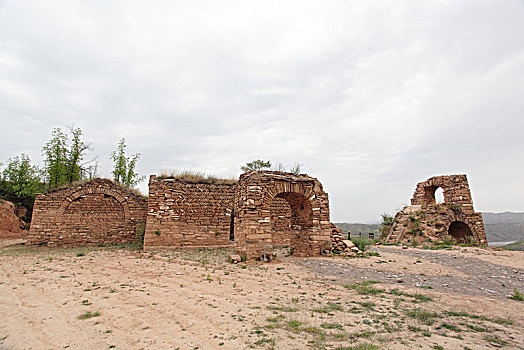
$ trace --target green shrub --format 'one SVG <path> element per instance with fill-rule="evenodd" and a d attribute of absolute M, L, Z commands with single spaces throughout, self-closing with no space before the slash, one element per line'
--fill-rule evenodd
<path fill-rule="evenodd" d="M 449 236 L 444 237 L 442 241 L 443 244 L 449 246 L 451 246 L 457 243 L 455 239 L 451 236 L 447 235 Z"/>
<path fill-rule="evenodd" d="M 362 251 L 364 251 L 370 246 L 374 243 L 374 241 L 366 237 L 351 237 L 351 241 Z"/>
<path fill-rule="evenodd" d="M 141 223 L 138 223 L 136 231 L 136 241 L 135 245 L 136 249 L 142 250 L 143 248 L 144 241 L 145 227 L 145 223 L 143 222 L 139 222 Z"/>
<path fill-rule="evenodd" d="M 381 237 L 387 237 L 388 234 L 395 221 L 393 216 L 384 213 L 380 216 L 382 217 L 382 222 L 380 228 Z"/>
<path fill-rule="evenodd" d="M 524 294 L 523 294 L 516 288 L 515 287 L 513 293 L 507 298 L 519 301 L 524 301 Z"/>

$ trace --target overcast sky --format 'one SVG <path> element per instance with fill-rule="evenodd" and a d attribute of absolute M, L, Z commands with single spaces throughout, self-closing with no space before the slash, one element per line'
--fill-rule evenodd
<path fill-rule="evenodd" d="M 35 163 L 41 163 L 40 149 L 50 137 L 52 128 L 73 124 L 82 129 L 100 163 L 100 175 L 109 177 L 112 165 L 108 155 L 125 136 L 129 153 L 141 152 L 138 171 L 145 176 L 166 169 L 196 169 L 227 177 L 240 175 L 240 164 L 259 158 L 289 166 L 297 162 L 304 164 L 303 171 L 319 179 L 330 196 L 331 221 L 367 222 L 378 221 L 382 212 L 391 213 L 409 201 L 417 182 L 435 175 L 467 173 L 477 211 L 524 211 L 524 1 L 494 1 L 346 1 L 246 1 L 52 1 L 0 0 L 0 117 L 1 125 L 0 162 L 25 151 Z M 147 181 L 140 186 L 147 193 Z"/>

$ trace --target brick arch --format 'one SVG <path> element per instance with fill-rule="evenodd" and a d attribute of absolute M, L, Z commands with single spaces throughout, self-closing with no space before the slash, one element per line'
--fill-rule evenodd
<path fill-rule="evenodd" d="M 267 194 L 263 198 L 263 207 L 267 208 L 274 199 L 280 197 L 287 200 L 286 198 L 283 198 L 287 194 L 295 194 L 301 197 L 308 202 L 311 208 L 315 208 L 319 206 L 319 202 L 316 194 L 313 190 L 314 186 L 309 187 L 305 187 L 303 183 L 296 183 L 276 182 L 274 185 L 267 188 Z M 312 211 L 312 218 L 319 220 L 320 218 L 320 211 Z"/>
<path fill-rule="evenodd" d="M 282 192 L 273 198 L 273 202 L 276 199 L 281 199 L 287 202 L 290 208 L 291 212 L 291 221 L 293 225 L 297 225 L 303 227 L 311 227 L 312 225 L 313 214 L 312 205 L 310 201 L 306 197 L 299 193 L 293 192 Z"/>
<path fill-rule="evenodd" d="M 95 179 L 88 182 L 66 188 L 58 189 L 45 193 L 35 195 L 35 205 L 33 213 L 32 223 L 28 237 L 29 244 L 69 245 L 90 245 L 126 243 L 135 241 L 137 237 L 137 228 L 146 222 L 147 210 L 147 202 L 145 198 L 108 179 Z"/>
<path fill-rule="evenodd" d="M 439 188 L 443 189 L 444 199 L 444 203 L 471 204 L 472 200 L 470 191 L 466 175 L 462 174 L 463 175 L 454 175 L 436 176 L 417 184 L 411 203 L 413 205 L 431 205 L 435 204 L 435 191 Z"/>
<path fill-rule="evenodd" d="M 474 238 L 473 230 L 472 230 L 470 224 L 469 226 L 466 222 L 459 220 L 455 220 L 450 223 L 448 229 L 448 235 L 452 236 L 455 239 L 460 243 L 464 243 L 467 242 L 468 237 Z"/>
<path fill-rule="evenodd" d="M 304 175 L 297 175 L 288 173 L 268 171 L 246 173 L 241 175 L 238 187 L 238 217 L 235 221 L 235 243 L 237 250 L 244 254 L 250 259 L 257 258 L 259 253 L 268 245 L 279 246 L 289 243 L 293 246 L 295 255 L 304 256 L 320 256 L 320 247 L 330 240 L 331 228 L 329 218 L 329 202 L 327 193 L 323 191 L 322 186 L 317 179 Z M 289 218 L 294 220 L 294 224 L 285 227 L 275 224 L 274 209 L 280 205 L 282 221 L 286 222 L 285 203 L 289 204 Z"/>
<path fill-rule="evenodd" d="M 124 217 L 123 219 L 125 220 L 130 217 L 130 209 L 126 199 L 121 195 L 117 191 L 105 188 L 98 188 L 88 187 L 74 192 L 65 198 L 60 205 L 56 213 L 56 221 L 59 222 L 63 221 L 64 214 L 67 208 L 76 200 L 83 196 L 87 196 L 95 194 L 102 194 L 107 195 L 114 198 L 118 202 L 119 202 L 123 209 Z"/>

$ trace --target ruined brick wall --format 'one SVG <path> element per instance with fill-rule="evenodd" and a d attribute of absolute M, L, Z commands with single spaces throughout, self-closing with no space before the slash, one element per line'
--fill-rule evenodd
<path fill-rule="evenodd" d="M 14 204 L 8 201 L 0 200 L 0 238 L 11 238 L 22 237 L 26 235 L 21 229 L 21 225 L 23 224 L 19 218 L 15 213 L 16 209 Z"/>
<path fill-rule="evenodd" d="M 230 240 L 231 214 L 233 209 L 237 185 L 227 184 L 209 184 L 187 183 L 181 180 L 159 178 L 152 174 L 149 184 L 148 214 L 144 244 L 144 248 L 175 246 L 192 246 L 196 247 L 211 246 L 225 246 L 233 244 Z"/>
<path fill-rule="evenodd" d="M 254 171 L 241 175 L 238 187 L 238 195 L 236 205 L 235 232 L 235 248 L 249 259 L 257 258 L 266 245 L 289 245 L 293 250 L 293 254 L 299 256 L 319 256 L 322 246 L 326 240 L 330 240 L 331 229 L 329 215 L 329 204 L 328 195 L 324 192 L 321 184 L 317 179 L 304 175 L 296 175 L 282 172 L 264 171 L 258 172 Z"/>
<path fill-rule="evenodd" d="M 467 214 L 474 214 L 472 199 L 466 174 L 462 174 L 460 175 L 436 176 L 422 182 L 418 183 L 411 201 L 411 205 L 430 205 L 435 204 L 435 192 L 438 188 L 442 188 L 444 196 L 444 203 L 461 205 L 462 211 Z"/>
<path fill-rule="evenodd" d="M 138 223 L 146 223 L 147 203 L 146 199 L 118 185 L 107 179 L 96 179 L 86 183 L 42 194 L 36 194 L 31 225 L 28 240 L 28 244 L 71 245 L 90 245 L 127 243 L 135 240 Z"/>
<path fill-rule="evenodd" d="M 394 223 L 386 240 L 390 242 L 412 242 L 435 241 L 451 236 L 459 242 L 470 242 L 474 241 L 487 245 L 485 230 L 481 213 L 475 213 L 473 206 L 472 199 L 466 174 L 460 175 L 436 176 L 417 184 L 410 206 L 396 214 Z M 442 188 L 445 202 L 441 204 L 435 204 L 435 192 L 438 188 Z"/>

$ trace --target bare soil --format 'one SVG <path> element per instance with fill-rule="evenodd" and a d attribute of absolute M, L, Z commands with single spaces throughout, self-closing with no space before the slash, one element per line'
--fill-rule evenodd
<path fill-rule="evenodd" d="M 380 256 L 349 259 L 340 257 L 307 259 L 289 258 L 267 264 L 254 263 L 228 264 L 228 249 L 204 250 L 200 249 L 147 253 L 117 248 L 89 248 L 59 249 L 24 247 L 20 242 L 8 241 L 0 245 L 0 349 L 177 349 L 243 349 L 252 348 L 303 349 L 307 348 L 346 349 L 482 349 L 491 348 L 524 349 L 524 302 L 506 298 L 516 289 L 524 293 L 524 252 L 512 252 L 489 249 L 467 248 L 434 251 L 410 248 L 372 247 Z"/>

